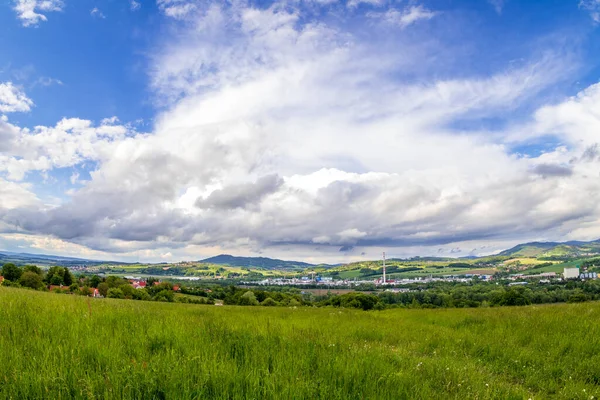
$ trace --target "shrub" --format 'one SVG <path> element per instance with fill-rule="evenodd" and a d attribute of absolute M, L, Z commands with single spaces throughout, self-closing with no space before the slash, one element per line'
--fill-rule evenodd
<path fill-rule="evenodd" d="M 30 288 L 35 289 L 39 289 L 43 287 L 43 283 L 42 279 L 40 275 L 34 272 L 29 271 L 22 274 L 19 280 L 21 286 Z"/>
<path fill-rule="evenodd" d="M 116 288 L 112 288 L 108 289 L 107 297 L 110 298 L 115 298 L 122 299 L 125 297 L 123 292 L 120 289 Z"/>
<path fill-rule="evenodd" d="M 254 306 L 259 304 L 258 300 L 256 298 L 255 294 L 251 291 L 246 291 L 240 298 L 239 305 L 241 305 Z"/>
<path fill-rule="evenodd" d="M 275 300 L 270 297 L 268 297 L 260 304 L 263 306 L 277 306 L 278 304 Z"/>

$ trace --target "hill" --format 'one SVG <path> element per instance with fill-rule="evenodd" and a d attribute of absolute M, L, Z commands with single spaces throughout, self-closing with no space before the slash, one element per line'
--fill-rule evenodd
<path fill-rule="evenodd" d="M 600 254 L 600 239 L 588 242 L 580 241 L 558 242 L 533 242 L 520 244 L 510 249 L 503 251 L 498 254 L 500 256 L 523 257 L 554 258 L 563 258 L 574 257 L 591 256 Z"/>
<path fill-rule="evenodd" d="M 17 265 L 27 265 L 50 266 L 57 265 L 71 267 L 69 266 L 87 265 L 89 266 L 107 264 L 127 264 L 121 262 L 107 261 L 91 260 L 80 258 L 66 257 L 42 254 L 20 253 L 0 251 L 0 265 L 7 263 L 13 263 Z"/>
<path fill-rule="evenodd" d="M 263 257 L 237 257 L 235 256 L 222 254 L 217 256 L 208 258 L 199 262 L 221 265 L 240 267 L 271 269 L 304 269 L 318 266 L 317 265 L 296 261 L 288 261 Z"/>
<path fill-rule="evenodd" d="M 106 299 L 94 299 L 0 287 L 0 378 L 0 398 L 117 398 L 124 399 L 201 398 L 205 399 L 284 398 L 311 399 L 420 399 L 443 398 L 456 399 L 599 398 L 600 349 L 595 341 L 600 335 L 600 325 L 589 322 L 600 319 L 600 303 L 498 308 L 432 310 L 420 309 L 395 309 L 379 312 L 324 308 L 209 306 Z"/>

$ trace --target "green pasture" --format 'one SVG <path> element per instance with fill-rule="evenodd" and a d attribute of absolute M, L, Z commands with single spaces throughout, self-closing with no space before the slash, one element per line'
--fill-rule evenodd
<path fill-rule="evenodd" d="M 0 287 L 0 398 L 9 399 L 414 399 L 592 399 L 600 395 L 600 303 L 499 308 L 415 310 L 399 309 L 375 312 L 327 308 L 223 307 L 97 299 Z"/>

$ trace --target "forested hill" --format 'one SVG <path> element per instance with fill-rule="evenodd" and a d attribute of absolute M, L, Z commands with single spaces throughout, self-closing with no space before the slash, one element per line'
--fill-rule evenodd
<path fill-rule="evenodd" d="M 263 257 L 237 257 L 235 256 L 222 254 L 202 260 L 199 262 L 241 267 L 249 267 L 269 269 L 303 269 L 317 266 L 316 265 L 298 261 L 288 261 Z"/>
<path fill-rule="evenodd" d="M 30 264 L 33 265 L 48 266 L 57 265 L 64 266 L 87 265 L 114 264 L 125 264 L 120 262 L 103 261 L 69 257 L 65 257 L 41 254 L 21 253 L 9 252 L 0 250 L 0 265 L 7 263 L 12 263 L 18 265 L 26 265 Z"/>
<path fill-rule="evenodd" d="M 588 242 L 580 241 L 558 242 L 533 242 L 520 244 L 512 248 L 499 253 L 498 255 L 503 256 L 530 257 L 575 257 L 600 254 L 600 239 Z"/>

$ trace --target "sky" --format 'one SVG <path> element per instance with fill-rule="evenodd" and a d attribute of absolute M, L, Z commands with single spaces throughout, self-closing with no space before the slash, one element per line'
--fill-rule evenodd
<path fill-rule="evenodd" d="M 335 263 L 379 258 L 383 250 L 391 257 L 488 255 L 526 241 L 596 240 L 600 233 L 600 0 L 219 0 L 7 0 L 0 3 L 0 250 L 128 261 L 155 262 L 197 260 L 221 253 Z"/>

